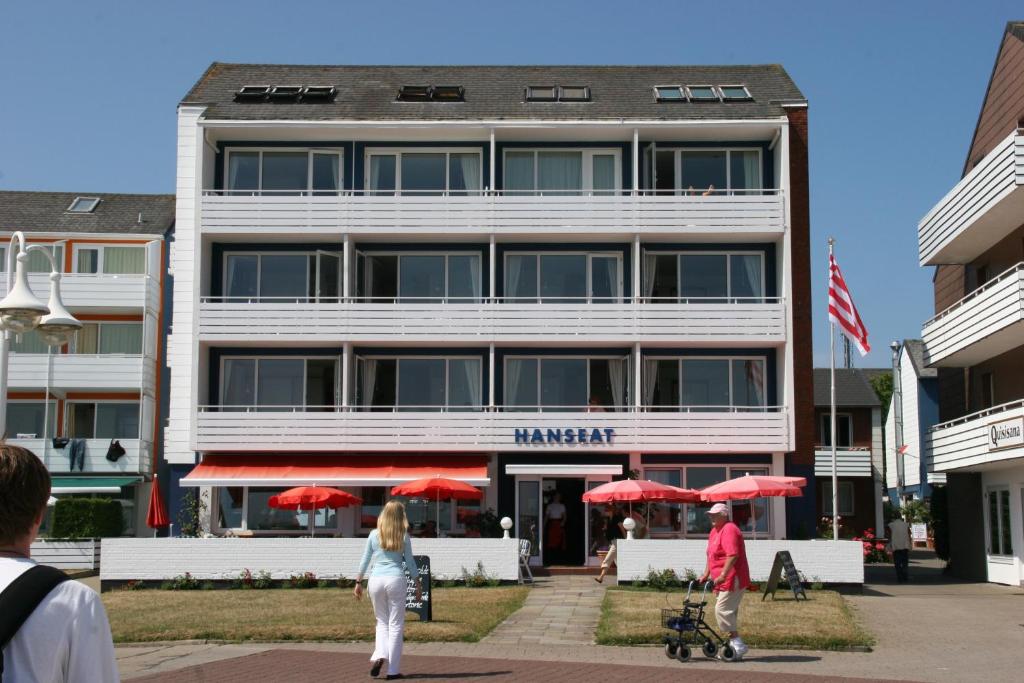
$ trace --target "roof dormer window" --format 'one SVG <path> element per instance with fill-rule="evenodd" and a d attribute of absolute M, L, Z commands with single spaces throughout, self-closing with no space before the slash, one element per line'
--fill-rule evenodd
<path fill-rule="evenodd" d="M 70 213 L 92 213 L 101 201 L 100 198 L 90 197 L 76 197 L 66 211 Z"/>

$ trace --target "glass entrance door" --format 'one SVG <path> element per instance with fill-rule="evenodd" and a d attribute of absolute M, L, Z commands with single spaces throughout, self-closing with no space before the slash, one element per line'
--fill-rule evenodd
<path fill-rule="evenodd" d="M 540 562 L 541 547 L 538 542 L 541 537 L 541 510 L 540 479 L 524 479 L 518 476 L 517 481 L 516 508 L 516 533 L 519 539 L 529 540 L 531 544 L 531 564 L 536 564 Z"/>

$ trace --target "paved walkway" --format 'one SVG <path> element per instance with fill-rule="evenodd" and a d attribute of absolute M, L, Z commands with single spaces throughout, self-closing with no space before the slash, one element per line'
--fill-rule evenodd
<path fill-rule="evenodd" d="M 523 606 L 481 641 L 486 645 L 522 645 L 535 644 L 568 645 L 593 644 L 606 585 L 597 583 L 592 576 L 571 576 L 538 577 Z"/>

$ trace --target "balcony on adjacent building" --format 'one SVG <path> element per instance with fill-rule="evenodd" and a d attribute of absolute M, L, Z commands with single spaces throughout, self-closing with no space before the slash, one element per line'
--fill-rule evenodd
<path fill-rule="evenodd" d="M 999 144 L 937 203 L 918 224 L 920 265 L 958 264 L 967 263 L 993 246 L 1021 225 L 1024 214 L 1024 131 L 1018 129 Z"/>
<path fill-rule="evenodd" d="M 968 367 L 1024 345 L 1024 261 L 1005 271 L 924 324 L 925 363 L 939 367 Z"/>
<path fill-rule="evenodd" d="M 584 452 L 761 453 L 793 450 L 785 407 L 737 408 L 703 407 L 686 412 L 686 408 L 674 408 L 672 412 L 637 409 L 591 412 L 585 407 L 444 410 L 406 406 L 388 411 L 360 408 L 264 407 L 201 406 L 198 410 L 193 448 L 205 452 L 396 452 L 521 452 L 578 453 Z"/>
<path fill-rule="evenodd" d="M 785 223 L 784 196 L 780 190 L 712 192 L 708 197 L 701 193 L 593 194 L 562 192 L 517 194 L 477 191 L 470 193 L 343 191 L 286 192 L 204 190 L 201 203 L 201 228 L 205 235 L 258 235 L 278 236 L 283 232 L 331 235 L 343 233 L 372 236 L 382 234 L 424 236 L 441 234 L 465 236 L 498 235 L 552 235 L 585 237 L 626 233 L 648 236 L 707 236 L 719 239 L 765 238 L 783 234 Z"/>
<path fill-rule="evenodd" d="M 51 441 L 38 438 L 11 438 L 7 442 L 26 448 L 37 455 L 44 463 L 51 474 L 66 474 L 70 473 L 86 475 L 95 474 L 113 475 L 150 473 L 152 464 L 152 445 L 148 440 L 132 439 L 118 439 L 126 453 L 115 461 L 108 460 L 106 456 L 112 439 L 104 438 L 85 439 L 84 461 L 80 466 L 78 462 L 72 471 L 69 452 L 70 446 L 55 449 Z"/>
<path fill-rule="evenodd" d="M 1011 461 L 1021 462 L 1024 457 L 1024 400 L 1017 400 L 970 414 L 963 417 L 936 425 L 928 433 L 925 440 L 924 449 L 930 471 L 943 472 L 965 469 L 970 470 L 985 466 L 1011 465 Z"/>
<path fill-rule="evenodd" d="M 838 447 L 836 451 L 836 461 L 837 477 L 872 477 L 872 470 L 871 451 L 867 448 Z M 815 452 L 815 477 L 830 477 L 832 473 L 832 452 L 830 448 L 818 446 Z"/>
<path fill-rule="evenodd" d="M 107 274 L 63 273 L 61 280 L 61 295 L 66 306 L 74 312 L 91 313 L 146 310 L 155 311 L 159 310 L 160 296 L 159 281 L 152 276 L 141 274 L 113 275 Z M 49 273 L 30 273 L 28 278 L 30 286 L 37 297 L 47 300 L 50 289 Z M 0 277 L 0 298 L 7 294 L 6 277 Z"/>
<path fill-rule="evenodd" d="M 725 344 L 738 347 L 778 345 L 786 341 L 786 314 L 784 301 L 776 297 L 691 298 L 597 301 L 562 299 L 548 303 L 515 299 L 451 299 L 431 298 L 354 299 L 203 297 L 200 304 L 199 333 L 201 341 L 258 343 L 331 342 L 341 341 L 395 343 L 457 342 L 462 343 L 572 343 Z"/>
<path fill-rule="evenodd" d="M 12 353 L 9 358 L 9 387 L 14 390 L 45 390 L 48 386 L 51 391 L 152 391 L 155 384 L 155 364 L 152 359 L 141 355 L 103 354 L 62 354 Z"/>

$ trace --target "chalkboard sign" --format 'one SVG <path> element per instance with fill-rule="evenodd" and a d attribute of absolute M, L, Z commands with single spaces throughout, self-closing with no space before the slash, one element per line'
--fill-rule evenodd
<path fill-rule="evenodd" d="M 794 594 L 794 598 L 798 600 L 801 596 L 806 600 L 808 599 L 789 551 L 778 551 L 775 556 L 772 569 L 762 597 L 762 602 L 770 594 L 774 598 L 780 582 L 785 572 L 785 578 Z"/>
<path fill-rule="evenodd" d="M 422 587 L 421 600 L 416 601 L 416 582 L 413 577 L 409 577 L 407 583 L 406 610 L 418 614 L 421 621 L 432 621 L 432 593 L 430 558 L 426 556 L 417 556 L 412 556 L 416 562 Z"/>

